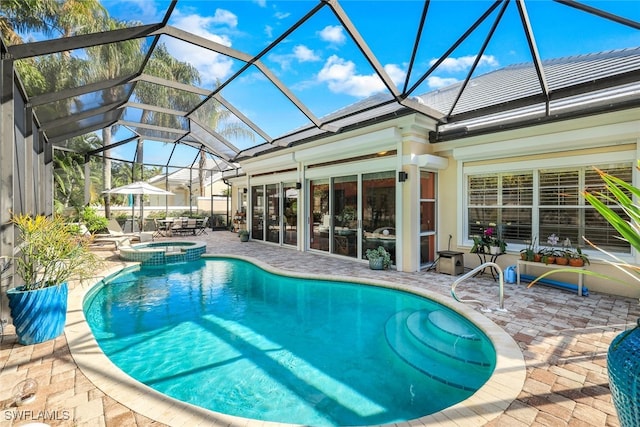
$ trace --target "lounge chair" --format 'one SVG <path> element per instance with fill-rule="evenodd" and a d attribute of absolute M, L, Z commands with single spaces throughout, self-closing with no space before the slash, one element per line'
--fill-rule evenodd
<path fill-rule="evenodd" d="M 91 247 L 103 247 L 105 244 L 114 245 L 115 249 L 119 249 L 120 246 L 130 245 L 130 237 L 124 236 L 113 236 L 105 234 L 92 235 L 88 229 L 85 224 L 79 224 L 79 234 L 83 237 L 89 239 Z"/>
<path fill-rule="evenodd" d="M 140 233 L 124 233 L 121 227 L 118 222 L 114 219 L 110 219 L 107 227 L 108 233 L 99 233 L 94 235 L 94 239 L 99 238 L 119 238 L 122 240 L 123 237 L 127 238 L 131 241 L 140 241 Z"/>

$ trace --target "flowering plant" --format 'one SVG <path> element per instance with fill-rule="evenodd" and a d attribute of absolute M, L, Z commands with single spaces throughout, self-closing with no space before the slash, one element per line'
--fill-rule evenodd
<path fill-rule="evenodd" d="M 540 250 L 538 253 L 542 255 L 545 259 L 549 257 L 554 257 L 562 255 L 563 251 L 556 249 L 556 245 L 560 242 L 560 237 L 554 233 L 549 235 L 546 242 L 548 246 Z"/>
<path fill-rule="evenodd" d="M 506 250 L 507 243 L 499 237 L 497 231 L 500 227 L 493 223 L 490 223 L 488 228 L 482 228 L 482 236 L 473 236 L 474 244 L 471 250 L 472 253 L 483 252 L 492 246 L 499 247 L 501 253 L 504 253 Z"/>

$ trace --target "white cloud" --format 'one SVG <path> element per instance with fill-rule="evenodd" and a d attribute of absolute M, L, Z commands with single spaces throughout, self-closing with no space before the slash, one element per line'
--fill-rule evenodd
<path fill-rule="evenodd" d="M 275 18 L 279 20 L 282 20 L 288 18 L 291 14 L 288 12 L 275 12 L 274 15 Z"/>
<path fill-rule="evenodd" d="M 269 25 L 266 25 L 264 29 L 265 34 L 269 40 L 270 39 L 273 37 L 273 27 Z"/>
<path fill-rule="evenodd" d="M 384 66 L 385 71 L 396 85 L 400 84 L 404 79 L 406 75 L 405 71 L 401 69 L 401 68 L 394 64 L 389 64 Z"/>
<path fill-rule="evenodd" d="M 293 62 L 301 63 L 306 62 L 314 62 L 322 60 L 314 51 L 306 46 L 302 45 L 296 45 L 293 49 L 291 53 L 285 54 L 273 54 L 269 55 L 268 59 L 279 64 L 282 70 L 286 70 L 290 69 L 292 61 Z"/>
<path fill-rule="evenodd" d="M 318 80 L 327 84 L 329 89 L 335 93 L 343 93 L 358 97 L 366 97 L 386 89 L 383 83 L 377 74 L 363 75 L 356 74 L 356 68 L 354 63 L 341 58 L 336 55 L 332 55 L 325 63 L 318 75 Z M 403 80 L 405 73 L 398 66 L 391 64 L 384 67 L 387 72 L 396 84 Z"/>
<path fill-rule="evenodd" d="M 321 39 L 328 42 L 335 44 L 341 44 L 345 42 L 346 38 L 342 27 L 338 26 L 327 26 L 318 33 Z"/>
<path fill-rule="evenodd" d="M 443 78 L 436 76 L 432 76 L 427 78 L 427 83 L 429 87 L 429 88 L 436 89 L 448 86 L 458 82 L 458 79 L 454 78 Z"/>
<path fill-rule="evenodd" d="M 439 71 L 452 72 L 459 72 L 469 70 L 476 59 L 477 56 L 471 55 L 455 58 L 447 58 L 442 62 L 438 68 Z M 500 64 L 495 57 L 491 55 L 483 55 L 480 59 L 478 66 L 484 66 L 496 67 Z M 430 65 L 432 65 L 437 61 L 434 59 L 430 61 Z"/>
<path fill-rule="evenodd" d="M 255 3 L 259 6 L 264 8 L 265 6 L 266 8 L 266 0 L 254 0 Z"/>
<path fill-rule="evenodd" d="M 232 28 L 237 27 L 238 20 L 236 15 L 229 11 L 222 9 L 216 9 L 215 13 L 212 19 L 212 21 L 216 24 L 226 25 Z"/>
<path fill-rule="evenodd" d="M 210 83 L 229 76 L 234 62 L 229 58 L 211 51 L 168 37 L 165 42 L 170 53 L 179 60 L 188 62 L 197 68 L 201 74 L 204 83 Z M 221 25 L 234 28 L 237 24 L 237 17 L 230 12 L 218 9 L 213 17 L 205 17 L 195 14 L 185 14 L 178 11 L 174 14 L 175 26 L 212 41 L 231 47 L 232 43 L 229 36 L 215 32 L 215 28 Z"/>
<path fill-rule="evenodd" d="M 319 61 L 321 58 L 311 49 L 303 45 L 296 45 L 293 50 L 293 54 L 299 62 L 310 62 Z"/>

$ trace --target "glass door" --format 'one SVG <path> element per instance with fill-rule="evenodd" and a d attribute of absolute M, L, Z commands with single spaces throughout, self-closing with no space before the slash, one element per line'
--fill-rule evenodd
<path fill-rule="evenodd" d="M 330 232 L 330 237 L 333 243 L 331 250 L 332 253 L 353 257 L 357 257 L 358 253 L 358 178 L 355 174 L 351 176 L 333 178 L 333 188 L 332 192 L 333 198 L 332 206 L 334 227 Z"/>
<path fill-rule="evenodd" d="M 419 241 L 420 267 L 426 267 L 431 266 L 435 259 L 436 247 L 436 177 L 436 173 L 422 170 L 420 172 L 420 210 L 419 215 L 420 225 L 419 223 L 420 237 Z"/>
<path fill-rule="evenodd" d="M 266 187 L 266 196 L 268 201 L 267 208 L 267 229 L 266 240 L 269 242 L 280 243 L 281 228 L 280 207 L 280 199 L 279 184 L 268 184 Z"/>
<path fill-rule="evenodd" d="M 394 265 L 396 257 L 396 220 L 395 216 L 396 208 L 396 184 L 394 171 L 366 174 L 362 175 L 362 227 L 363 237 L 362 258 L 366 258 L 366 250 L 383 246 L 390 254 Z"/>
<path fill-rule="evenodd" d="M 329 208 L 329 179 L 322 179 L 320 180 L 314 180 L 310 181 L 310 186 L 309 190 L 310 198 L 310 216 L 309 220 L 310 228 L 310 237 L 309 248 L 329 252 L 329 242 L 332 219 Z"/>
<path fill-rule="evenodd" d="M 296 183 L 284 183 L 282 188 L 283 200 L 283 243 L 289 245 L 297 245 L 298 228 L 297 225 L 298 201 L 299 192 Z"/>
<path fill-rule="evenodd" d="M 255 240 L 264 240 L 264 211 L 265 207 L 264 188 L 262 185 L 251 187 L 251 238 Z"/>

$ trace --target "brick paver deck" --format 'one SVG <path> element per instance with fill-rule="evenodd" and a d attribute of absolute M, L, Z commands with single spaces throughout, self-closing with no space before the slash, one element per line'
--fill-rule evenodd
<path fill-rule="evenodd" d="M 593 293 L 588 297 L 581 297 L 569 292 L 542 286 L 529 288 L 505 284 L 505 312 L 495 310 L 482 314 L 502 328 L 516 341 L 522 351 L 526 365 L 526 378 L 522 391 L 503 414 L 485 425 L 495 426 L 619 426 L 611 400 L 606 369 L 606 353 L 610 342 L 620 331 L 633 326 L 640 315 L 638 300 Z M 66 334 L 43 344 L 28 346 L 18 345 L 10 325 L 4 329 L 0 344 L 0 426 L 20 426 L 33 422 L 44 422 L 52 426 L 158 426 L 165 425 L 131 410 L 127 401 L 116 401 L 90 381 L 77 365 L 70 351 Z M 208 245 L 207 253 L 246 255 L 280 269 L 296 272 L 338 275 L 348 277 L 383 280 L 401 285 L 408 284 L 448 296 L 454 277 L 428 272 L 408 273 L 392 271 L 372 272 L 366 264 L 352 260 L 310 253 L 255 242 L 241 243 L 236 235 L 225 231 L 210 232 L 206 235 L 195 237 L 187 240 L 205 240 Z M 458 296 L 482 301 L 488 307 L 497 307 L 498 287 L 490 277 L 483 276 L 464 281 L 458 288 Z M 19 407 L 12 406 L 12 388 L 25 378 L 34 378 L 40 386 L 35 401 Z M 123 264 L 110 249 L 97 251 L 103 254 L 110 269 Z M 67 328 L 75 327 L 67 321 Z"/>

